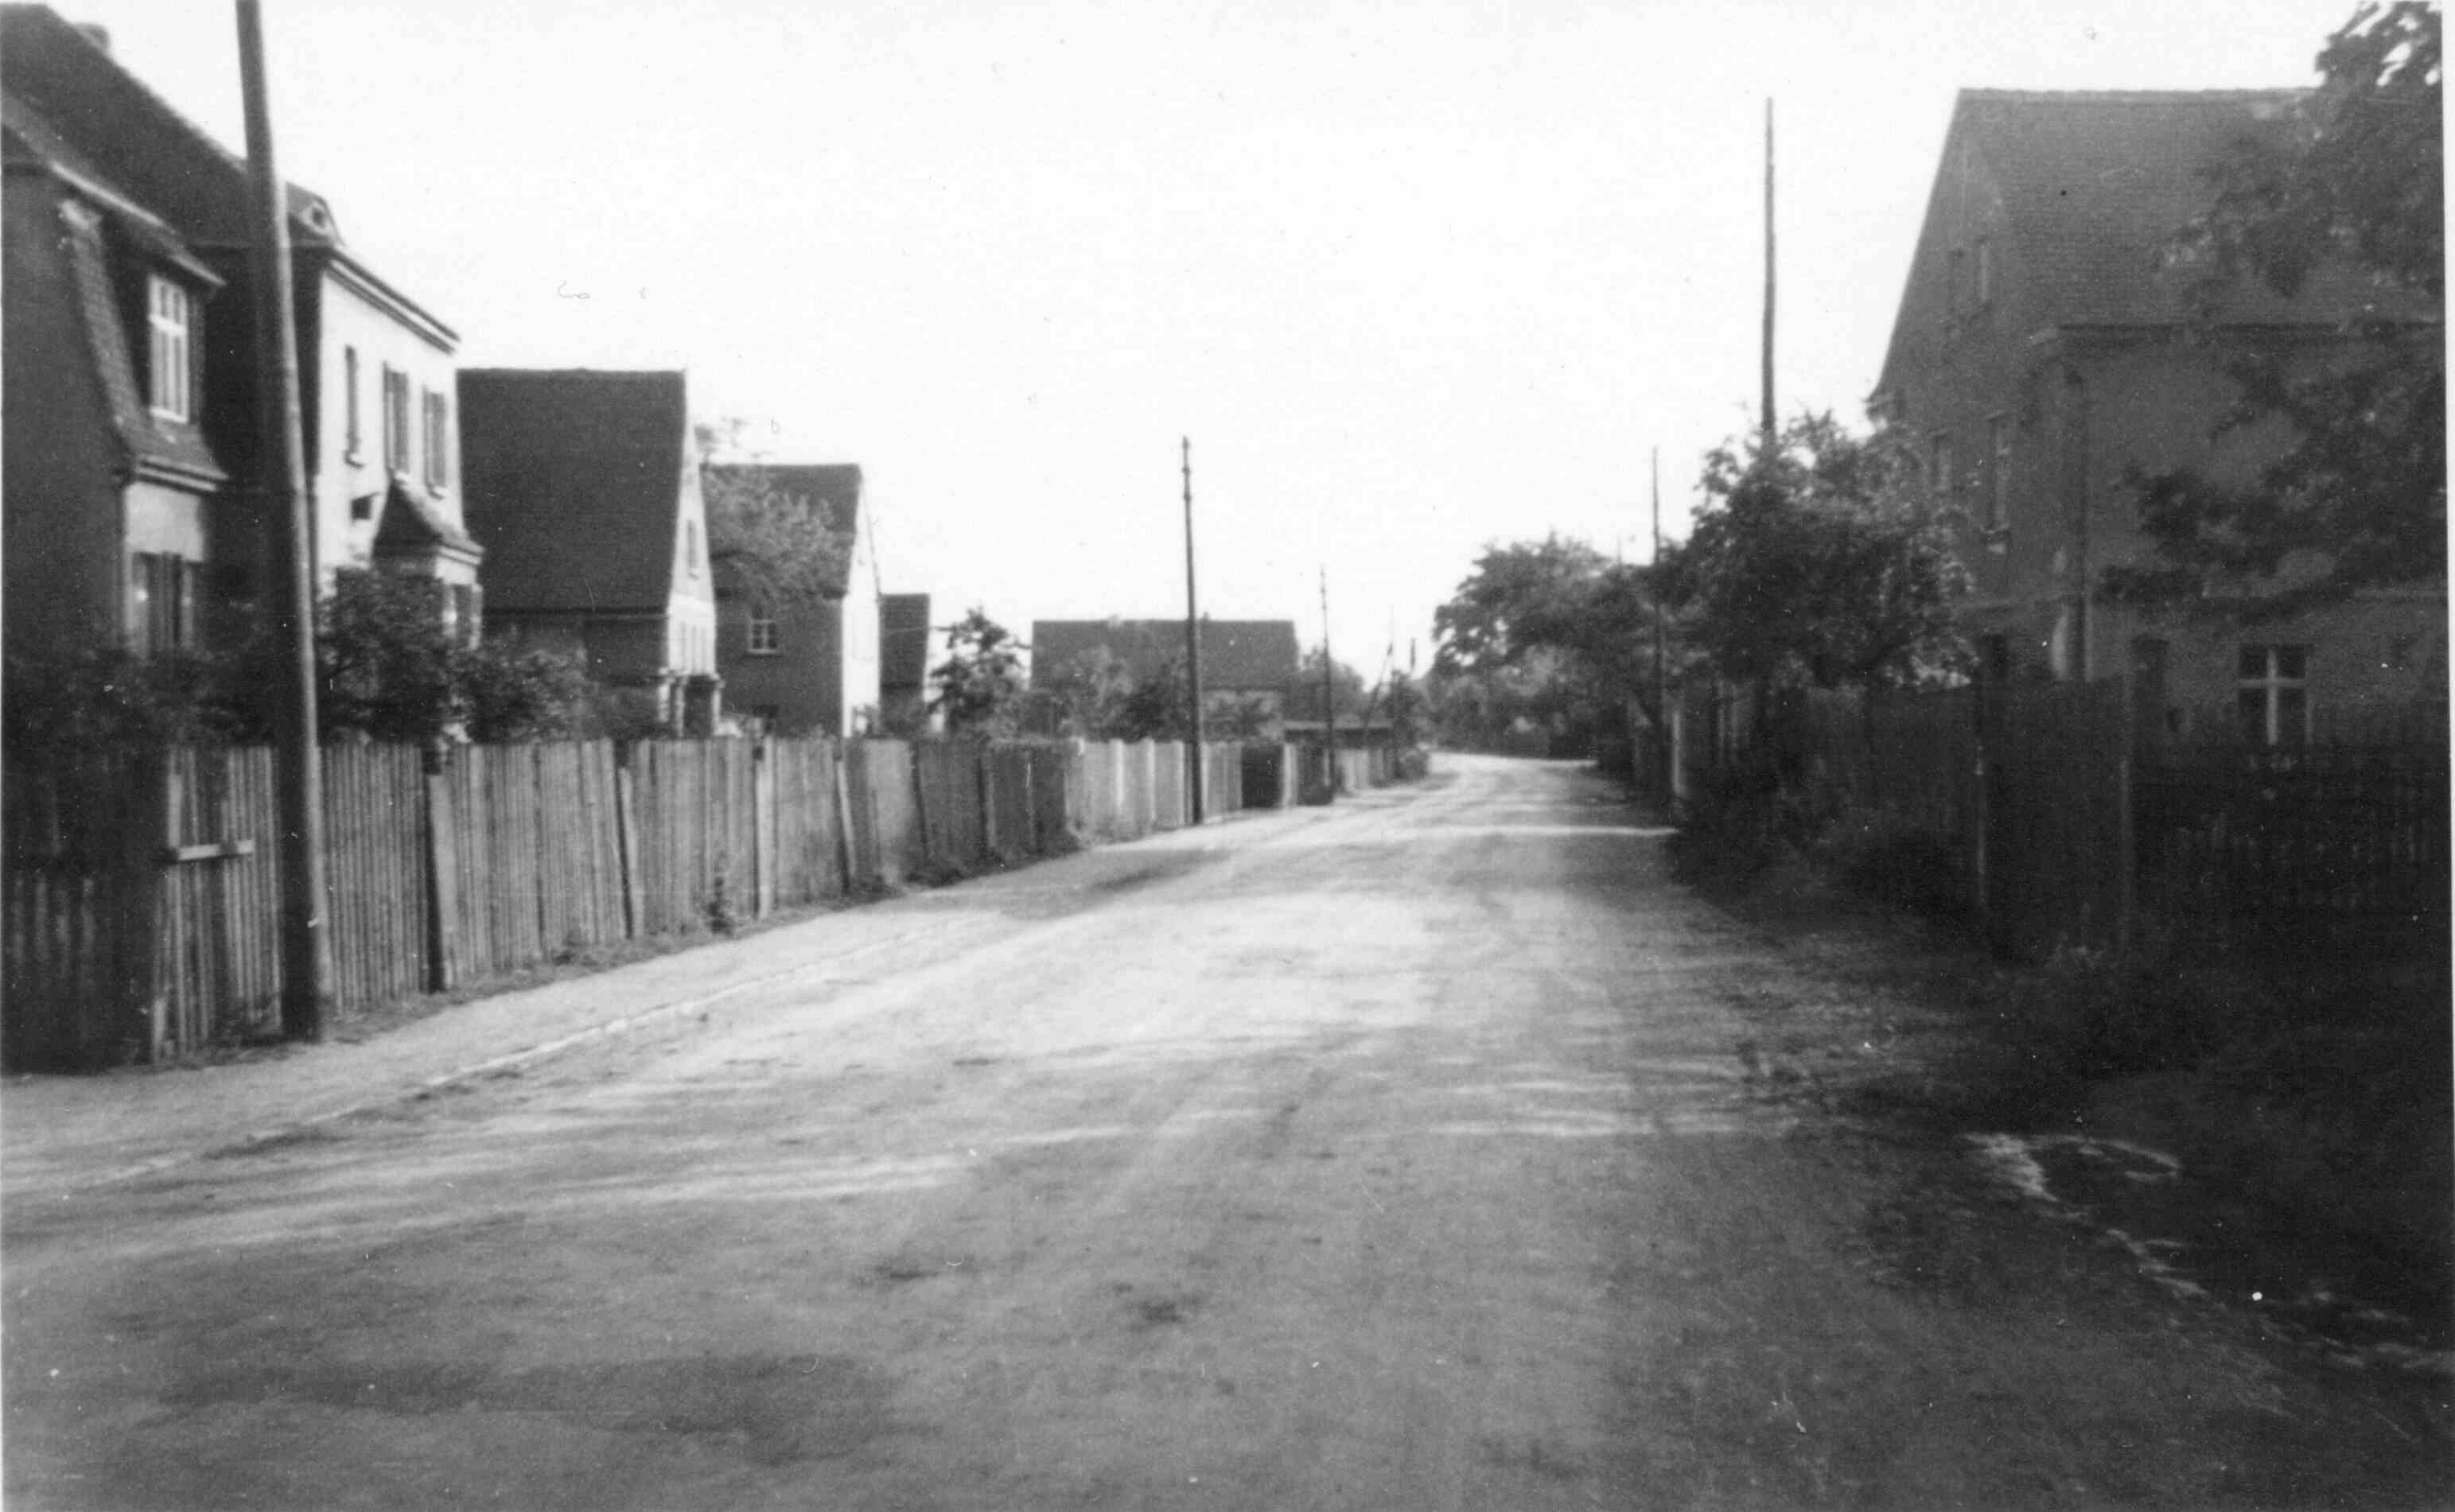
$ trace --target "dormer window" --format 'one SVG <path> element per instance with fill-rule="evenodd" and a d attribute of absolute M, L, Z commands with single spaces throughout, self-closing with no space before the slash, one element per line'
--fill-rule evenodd
<path fill-rule="evenodd" d="M 157 275 L 148 279 L 149 346 L 149 401 L 152 413 L 165 419 L 183 422 L 192 419 L 193 399 L 192 355 L 193 302 L 187 290 Z"/>

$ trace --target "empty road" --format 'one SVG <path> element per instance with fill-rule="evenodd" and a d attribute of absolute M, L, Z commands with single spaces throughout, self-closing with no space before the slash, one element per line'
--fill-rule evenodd
<path fill-rule="evenodd" d="M 10 1508 L 1337 1508 L 2182 1504 L 2271 1499 L 2311 1388 L 2216 1321 L 2189 1324 L 2120 1261 L 2041 1232 L 2038 1275 L 1905 1285 L 1897 1158 L 1778 1089 L 1744 1013 L 1750 993 L 1813 993 L 1779 951 L 1668 882 L 1660 844 L 1596 778 L 1565 765 L 1448 757 L 1430 784 L 1096 852 L 859 911 L 885 944 L 828 955 L 854 914 L 821 918 L 717 950 L 798 952 L 813 968 L 623 1037 L 131 1176 L 12 1181 L 6 1228 L 7 1492 Z"/>

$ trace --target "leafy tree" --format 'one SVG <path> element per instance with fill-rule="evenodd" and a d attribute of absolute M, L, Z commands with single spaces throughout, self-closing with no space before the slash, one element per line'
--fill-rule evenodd
<path fill-rule="evenodd" d="M 2346 322 L 2351 349 L 2316 363 L 2275 349 L 2240 352 L 2227 364 L 2240 393 L 2218 433 L 2282 421 L 2294 439 L 2245 487 L 2228 487 L 2188 469 L 2135 475 L 2141 523 L 2164 563 L 2109 568 L 2104 582 L 2117 596 L 2146 604 L 2190 601 L 2204 609 L 2260 619 L 2338 600 L 2369 586 L 2443 578 L 2445 569 L 2445 446 L 2441 12 L 2414 0 L 2362 5 L 2317 56 L 2323 83 L 2283 131 L 2243 137 L 2209 171 L 2216 200 L 2168 246 L 2170 262 L 2201 268 L 2201 323 L 2211 326 L 2224 292 L 2253 277 L 2286 298 L 2300 294 L 2322 266 L 2339 262 L 2362 271 L 2377 293 L 2378 313 Z"/>
<path fill-rule="evenodd" d="M 1026 689 L 1021 655 L 1027 648 L 976 605 L 961 620 L 946 628 L 948 658 L 929 673 L 938 707 L 943 714 L 949 734 L 998 736 L 1014 734 Z"/>
<path fill-rule="evenodd" d="M 1126 740 L 1183 740 L 1188 738 L 1189 693 L 1183 655 L 1167 655 L 1148 676 L 1134 681 L 1114 708 L 1102 734 L 1105 738 Z"/>
<path fill-rule="evenodd" d="M 575 733 L 586 716 L 593 687 L 577 656 L 497 642 L 471 645 L 447 628 L 441 614 L 442 584 L 427 577 L 355 569 L 336 574 L 333 592 L 318 609 L 319 722 L 324 739 L 348 733 L 379 741 L 427 744 L 462 737 L 493 743 L 561 737 Z"/>
<path fill-rule="evenodd" d="M 1830 686 L 1903 685 L 1958 672 L 1966 655 L 1953 631 L 1953 606 L 1966 585 L 1941 510 L 1933 504 L 1906 447 L 1889 435 L 1854 436 L 1825 413 L 1795 419 L 1771 448 L 1755 438 L 1741 451 L 1726 445 L 1709 454 L 1702 483 L 1705 494 L 1689 539 L 1664 554 L 1660 587 L 1683 614 L 1685 634 L 1723 675 L 1738 679 Z"/>
<path fill-rule="evenodd" d="M 1328 658 L 1324 647 L 1316 645 L 1303 651 L 1295 681 L 1288 690 L 1285 704 L 1286 717 L 1315 722 L 1324 718 L 1324 666 Z M 1332 664 L 1329 675 L 1331 696 L 1340 719 L 1360 719 L 1370 702 L 1369 689 L 1361 673 L 1342 661 Z"/>
<path fill-rule="evenodd" d="M 826 595 L 842 571 L 847 544 L 831 527 L 822 502 L 791 493 L 759 464 L 764 455 L 747 446 L 748 422 L 736 416 L 694 425 L 694 442 L 700 454 L 702 502 L 706 516 L 708 561 L 724 584 L 753 600 L 773 606 L 810 602 Z"/>
<path fill-rule="evenodd" d="M 1542 540 L 1487 546 L 1450 601 L 1435 609 L 1436 666 L 1448 671 L 1489 671 L 1514 664 L 1535 647 L 1570 648 L 1583 638 L 1595 587 L 1609 564 L 1589 543 L 1553 533 Z"/>
<path fill-rule="evenodd" d="M 1044 675 L 1044 685 L 1031 694 L 1031 706 L 1025 721 L 1034 731 L 1078 738 L 1104 739 L 1132 690 L 1130 670 L 1105 646 L 1096 646 L 1076 655 L 1066 665 Z"/>

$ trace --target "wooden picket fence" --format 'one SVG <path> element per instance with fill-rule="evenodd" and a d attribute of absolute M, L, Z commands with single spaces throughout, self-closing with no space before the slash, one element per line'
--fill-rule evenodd
<path fill-rule="evenodd" d="M 1674 716 L 1680 801 L 1707 801 L 1718 773 L 1768 772 L 1815 813 L 1932 841 L 1917 854 L 1930 866 L 1948 857 L 1952 876 L 1937 879 L 2000 953 L 2034 958 L 2064 946 L 2122 950 L 2147 940 L 2183 949 L 2445 952 L 2448 926 L 2448 767 L 2444 709 L 2344 718 L 2329 730 L 2369 742 L 2276 749 L 2168 747 L 2124 721 L 2122 684 L 2107 680 L 1872 695 L 1822 692 L 1761 696 L 1730 687 L 1691 689 Z"/>
<path fill-rule="evenodd" d="M 778 740 L 560 742 L 452 749 L 433 758 L 414 748 L 336 744 L 321 753 L 335 1008 L 340 1015 L 429 991 L 468 986 L 627 938 L 700 930 L 1096 842 L 1132 838 L 1190 822 L 1184 745 Z M 99 756 L 53 766 L 5 764 L 6 1004 L 0 1015 L 0 1060 L 12 1068 L 82 1068 L 173 1055 L 279 1032 L 281 863 L 272 752 L 257 747 Z M 1205 750 L 1211 816 L 1243 807 L 1239 746 Z"/>

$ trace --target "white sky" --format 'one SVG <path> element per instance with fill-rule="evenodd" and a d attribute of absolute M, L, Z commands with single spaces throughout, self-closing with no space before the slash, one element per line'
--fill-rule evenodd
<path fill-rule="evenodd" d="M 1293 617 L 1308 644 L 1320 636 L 1316 569 L 1327 565 L 1339 655 L 1371 674 L 1394 630 L 1400 664 L 1484 543 L 1564 531 L 1640 560 L 1648 549 L 1647 449 L 1660 447 L 1666 529 L 1683 534 L 1702 452 L 1750 424 L 1757 394 L 1763 100 L 1778 107 L 1779 408 L 1832 408 L 1856 423 L 1875 379 L 1957 88 L 2225 88 L 2301 84 L 2352 0 L 2025 0 L 2019 4 L 1252 0 L 1241 5 L 917 0 L 267 0 L 273 102 L 284 172 L 328 195 L 353 248 L 462 333 L 465 366 L 686 367 L 697 411 L 769 421 L 773 459 L 862 464 L 887 590 L 931 592 L 942 623 L 974 602 L 1024 635 L 1033 618 L 1180 615 L 1184 596 L 1177 438 L 1192 437 L 1204 609 L 1220 617 Z M 232 8 L 188 0 L 54 0 L 67 16 L 108 25 L 122 61 L 227 145 L 242 143 Z"/>

